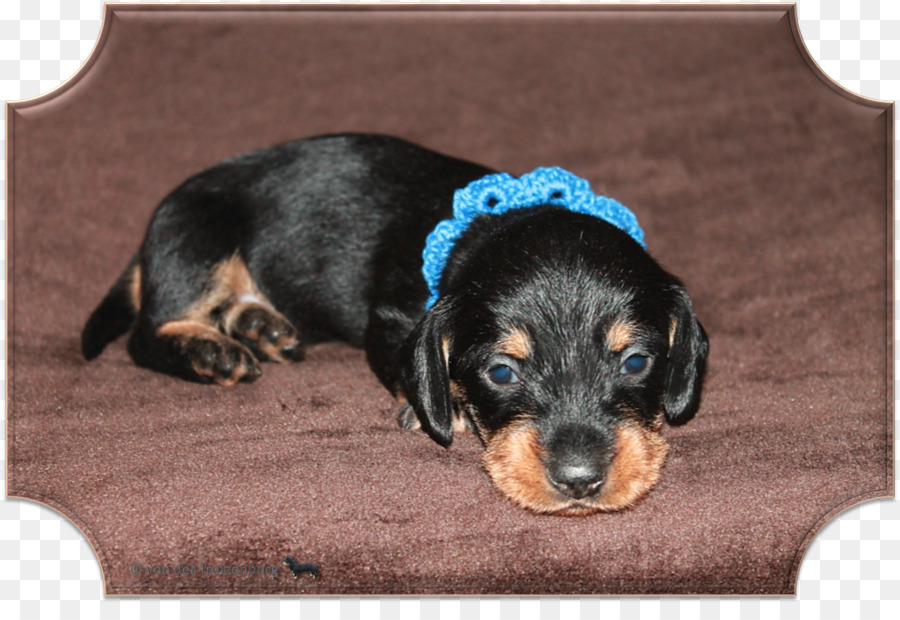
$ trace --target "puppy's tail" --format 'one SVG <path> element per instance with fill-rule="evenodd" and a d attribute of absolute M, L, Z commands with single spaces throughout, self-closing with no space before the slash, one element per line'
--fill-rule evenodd
<path fill-rule="evenodd" d="M 84 359 L 91 360 L 99 356 L 108 344 L 131 329 L 136 319 L 140 303 L 140 284 L 141 276 L 138 258 L 134 257 L 99 305 L 90 316 L 82 332 L 81 348 Z"/>

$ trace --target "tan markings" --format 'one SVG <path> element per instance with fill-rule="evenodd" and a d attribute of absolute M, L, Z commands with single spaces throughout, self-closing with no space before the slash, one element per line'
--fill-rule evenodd
<path fill-rule="evenodd" d="M 284 347 L 289 343 L 295 344 L 297 339 L 293 338 L 284 337 L 273 343 L 262 340 L 258 340 L 256 345 L 266 356 L 270 360 L 282 363 L 287 363 L 290 361 L 281 354 Z"/>
<path fill-rule="evenodd" d="M 283 316 L 266 303 L 253 301 L 234 304 L 225 311 L 220 319 L 223 330 L 229 335 L 254 342 L 256 347 L 271 360 L 281 362 L 289 362 L 282 354 L 285 347 L 297 345 L 299 340 L 289 321 Z M 266 338 L 261 337 L 258 328 L 242 331 L 237 328 L 238 321 L 245 311 L 260 309 L 267 315 L 266 323 L 260 323 L 259 327 L 265 325 L 280 324 L 283 333 L 275 342 L 271 342 Z"/>
<path fill-rule="evenodd" d="M 245 263 L 239 256 L 235 255 L 219 264 L 213 274 L 213 282 L 226 289 L 236 299 L 244 295 L 252 295 L 261 298 L 261 295 L 258 290 L 255 283 L 250 275 Z"/>
<path fill-rule="evenodd" d="M 610 351 L 618 353 L 622 351 L 627 347 L 634 342 L 636 330 L 634 324 L 622 319 L 616 319 L 606 332 L 607 345 Z"/>
<path fill-rule="evenodd" d="M 213 338 L 221 334 L 212 326 L 204 322 L 189 319 L 166 322 L 157 329 L 157 335 L 169 337 L 194 338 L 207 336 Z"/>
<path fill-rule="evenodd" d="M 449 368 L 450 344 L 448 336 L 442 336 L 442 350 L 445 366 L 448 370 Z"/>
<path fill-rule="evenodd" d="M 421 422 L 416 414 L 411 410 L 409 411 L 402 409 L 398 412 L 398 424 L 406 430 L 415 431 L 421 431 L 422 427 Z"/>
<path fill-rule="evenodd" d="M 489 440 L 484 456 L 484 464 L 495 485 L 514 503 L 539 513 L 550 513 L 565 516 L 582 516 L 601 511 L 615 511 L 631 506 L 647 493 L 658 481 L 668 448 L 658 431 L 645 428 L 633 423 L 621 423 L 616 430 L 615 455 L 607 476 L 607 480 L 598 496 L 576 500 L 559 493 L 548 481 L 542 459 L 543 451 L 537 430 L 527 422 L 516 422 L 495 433 Z"/>
<path fill-rule="evenodd" d="M 492 480 L 501 492 L 516 504 L 541 513 L 554 512 L 565 507 L 567 502 L 554 490 L 547 479 L 542 460 L 543 450 L 539 442 L 538 431 L 529 422 L 519 421 L 506 426 L 489 438 L 483 458 L 484 464 Z"/>
<path fill-rule="evenodd" d="M 240 382 L 243 377 L 249 372 L 245 362 L 241 361 L 237 367 L 233 371 L 231 375 L 227 377 L 218 376 L 209 369 L 203 369 L 195 362 L 192 363 L 193 368 L 198 374 L 208 376 L 213 378 L 217 384 L 224 386 L 233 386 Z"/>
<path fill-rule="evenodd" d="M 453 403 L 453 413 L 451 417 L 451 427 L 454 433 L 467 433 L 475 430 L 472 420 L 477 419 L 477 412 L 474 405 L 470 402 L 465 390 L 460 384 L 455 381 L 450 381 L 450 398 Z"/>
<path fill-rule="evenodd" d="M 669 335 L 669 345 L 670 349 L 673 346 L 676 332 L 678 327 L 678 322 L 677 318 L 672 318 L 670 322 Z"/>
<path fill-rule="evenodd" d="M 218 264 L 213 270 L 208 284 L 201 298 L 189 306 L 182 315 L 181 319 L 206 323 L 212 325 L 212 312 L 224 305 L 230 300 L 234 302 L 246 294 L 260 300 L 263 304 L 267 303 L 262 295 L 258 290 L 242 259 L 236 255 Z M 234 307 L 241 304 L 233 303 L 226 314 L 231 315 Z"/>
<path fill-rule="evenodd" d="M 136 311 L 140 310 L 141 304 L 141 269 L 139 264 L 136 264 L 131 271 L 129 283 L 129 290 L 133 306 Z"/>
<path fill-rule="evenodd" d="M 454 433 L 472 432 L 473 428 L 469 414 L 475 409 L 467 402 L 464 390 L 453 380 L 450 384 L 450 390 L 453 408 L 451 415 L 451 428 Z M 398 391 L 395 398 L 400 406 L 398 414 L 398 421 L 403 428 L 416 431 L 422 430 L 421 423 L 412 409 L 407 410 L 403 407 L 408 403 L 406 398 L 402 391 Z"/>
<path fill-rule="evenodd" d="M 420 421 L 414 412 L 407 412 L 403 409 L 398 415 L 398 422 L 400 426 L 407 430 L 416 431 L 422 431 L 422 426 Z M 458 433 L 469 432 L 471 427 L 463 413 L 455 411 L 452 415 L 451 427 L 454 434 Z"/>
<path fill-rule="evenodd" d="M 467 417 L 464 411 L 455 411 L 452 417 L 452 429 L 455 434 L 470 432 L 472 430 L 472 426 L 469 422 Z"/>
<path fill-rule="evenodd" d="M 532 342 L 528 333 L 523 328 L 513 328 L 507 332 L 501 340 L 497 344 L 497 351 L 519 360 L 524 360 L 531 356 L 532 348 Z"/>
<path fill-rule="evenodd" d="M 473 405 L 468 405 L 467 410 L 468 414 L 468 418 L 471 423 L 471 428 L 480 440 L 485 444 L 487 444 L 488 433 L 478 414 L 477 410 Z"/>
<path fill-rule="evenodd" d="M 244 311 L 256 306 L 258 304 L 244 303 L 235 303 L 228 308 L 222 315 L 220 319 L 220 323 L 224 332 L 230 334 L 234 334 L 235 328 L 235 324 Z M 250 340 L 258 340 L 259 336 L 258 329 L 246 331 L 243 335 Z"/>
<path fill-rule="evenodd" d="M 602 510 L 618 510 L 632 505 L 643 496 L 658 482 L 668 449 L 667 444 L 658 431 L 645 428 L 635 423 L 626 422 L 619 425 L 616 431 L 616 454 L 609 469 L 607 481 L 592 507 Z"/>
<path fill-rule="evenodd" d="M 451 380 L 449 386 L 450 391 L 451 399 L 455 404 L 464 404 L 467 400 L 466 393 L 464 389 L 457 381 Z"/>
<path fill-rule="evenodd" d="M 394 395 L 396 401 L 398 406 L 396 417 L 397 423 L 401 428 L 414 431 L 421 430 L 421 424 L 412 407 L 408 404 L 408 400 L 405 394 L 402 390 L 398 390 Z"/>
<path fill-rule="evenodd" d="M 282 362 L 289 361 L 281 354 L 285 347 L 297 345 L 299 341 L 296 334 L 289 321 L 274 309 L 255 284 L 243 260 L 236 255 L 216 265 L 213 270 L 203 295 L 186 309 L 179 318 L 163 325 L 160 329 L 160 335 L 167 335 L 163 330 L 170 329 L 180 332 L 184 324 L 195 325 L 186 329 L 193 329 L 199 335 L 203 330 L 196 326 L 201 325 L 229 336 L 239 337 L 254 341 L 262 353 L 272 360 Z M 272 317 L 269 321 L 273 320 L 284 325 L 284 335 L 275 342 L 260 338 L 257 330 L 239 334 L 235 334 L 235 325 L 243 313 L 254 308 L 259 308 Z M 214 311 L 219 311 L 218 316 L 213 316 Z"/>
<path fill-rule="evenodd" d="M 451 400 L 453 404 L 452 421 L 451 427 L 454 433 L 459 433 L 471 431 L 472 427 L 468 420 L 466 413 L 471 406 L 464 389 L 455 381 L 450 381 L 450 388 Z"/>
<path fill-rule="evenodd" d="M 157 329 L 157 336 L 175 339 L 179 347 L 186 350 L 192 342 L 199 340 L 206 340 L 218 343 L 224 347 L 238 347 L 243 350 L 247 358 L 253 359 L 252 353 L 244 346 L 218 331 L 215 327 L 207 323 L 188 319 L 166 322 Z M 212 378 L 218 384 L 228 386 L 238 383 L 249 371 L 245 358 L 235 367 L 230 376 L 224 377 L 215 373 L 213 367 L 203 367 L 198 359 L 191 359 L 191 366 L 198 375 Z"/>
<path fill-rule="evenodd" d="M 201 297 L 187 308 L 179 317 L 160 326 L 156 333 L 161 337 L 174 339 L 176 346 L 180 348 L 196 373 L 201 376 L 210 378 L 222 385 L 232 385 L 246 378 L 251 380 L 259 375 L 256 359 L 250 349 L 231 337 L 230 330 L 241 313 L 257 306 L 268 315 L 273 315 L 286 326 L 285 335 L 274 343 L 258 340 L 259 349 L 271 359 L 287 362 L 281 354 L 284 346 L 296 343 L 296 336 L 288 321 L 274 311 L 256 286 L 243 260 L 236 255 L 218 264 L 211 272 L 208 283 Z M 229 355 L 236 365 L 232 367 L 222 365 L 227 359 Z M 212 349 L 202 341 L 216 343 Z"/>

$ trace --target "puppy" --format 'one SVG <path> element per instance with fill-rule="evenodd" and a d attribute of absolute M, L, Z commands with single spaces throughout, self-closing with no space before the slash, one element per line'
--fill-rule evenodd
<path fill-rule="evenodd" d="M 408 428 L 420 427 L 440 445 L 450 446 L 454 432 L 471 427 L 485 444 L 484 464 L 495 485 L 514 503 L 540 513 L 581 515 L 630 507 L 657 482 L 668 449 L 660 433 L 664 422 L 682 423 L 692 418 L 698 406 L 709 342 L 682 284 L 654 261 L 636 238 L 604 218 L 563 208 L 558 202 L 568 190 L 557 190 L 527 207 L 490 212 L 499 199 L 488 191 L 483 212 L 472 218 L 452 242 L 435 283 L 423 277 L 423 249 L 439 223 L 454 216 L 454 195 L 495 176 L 489 168 L 448 157 L 398 139 L 373 135 L 336 135 L 291 142 L 224 161 L 186 181 L 160 203 L 139 250 L 87 322 L 81 338 L 84 358 L 95 359 L 107 344 L 131 329 L 127 350 L 138 365 L 194 381 L 230 385 L 260 377 L 260 361 L 298 362 L 308 344 L 337 339 L 363 348 L 378 379 L 403 403 L 398 420 Z"/>

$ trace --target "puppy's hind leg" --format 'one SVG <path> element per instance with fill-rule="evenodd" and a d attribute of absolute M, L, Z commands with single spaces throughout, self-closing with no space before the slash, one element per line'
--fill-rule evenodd
<path fill-rule="evenodd" d="M 156 369 L 204 383 L 216 383 L 222 385 L 231 385 L 241 382 L 252 382 L 262 374 L 258 362 L 250 350 L 206 322 L 188 319 L 179 321 L 171 321 L 164 324 L 156 331 L 156 351 L 164 355 L 156 361 L 163 361 L 164 367 Z M 131 347 L 134 337 L 129 344 L 132 355 L 137 360 Z"/>
<path fill-rule="evenodd" d="M 226 385 L 255 380 L 261 373 L 259 364 L 251 349 L 225 333 L 222 326 L 223 318 L 235 304 L 235 300 L 253 285 L 243 260 L 236 255 L 220 260 L 210 268 L 203 267 L 207 263 L 194 260 L 179 260 L 178 255 L 159 253 L 146 258 L 141 292 L 142 304 L 136 325 L 128 344 L 129 353 L 138 365 L 199 382 Z"/>

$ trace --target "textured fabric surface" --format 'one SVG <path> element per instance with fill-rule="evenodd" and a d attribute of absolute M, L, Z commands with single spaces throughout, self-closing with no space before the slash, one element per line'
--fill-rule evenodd
<path fill-rule="evenodd" d="M 97 550 L 109 594 L 314 592 L 321 593 L 791 593 L 800 559 L 816 530 L 841 508 L 892 489 L 889 366 L 891 280 L 889 218 L 891 109 L 850 99 L 819 78 L 799 51 L 784 7 L 750 11 L 406 12 L 117 10 L 87 70 L 60 93 L 9 110 L 10 283 L 8 493 L 53 505 L 80 527 Z M 565 167 L 636 211 L 654 256 L 686 282 L 713 344 L 705 396 L 695 421 L 664 433 L 673 447 L 661 485 L 631 511 L 580 519 L 535 516 L 513 506 L 494 489 L 480 467 L 480 447 L 473 437 L 459 437 L 449 451 L 395 426 L 391 399 L 368 370 L 362 353 L 340 344 L 317 346 L 300 366 L 267 366 L 257 384 L 226 389 L 193 385 L 135 368 L 119 342 L 89 365 L 77 353 L 80 326 L 134 251 L 156 202 L 183 178 L 228 155 L 296 137 L 346 130 L 389 132 L 517 175 L 545 164 Z M 321 580 L 265 571 L 286 556 L 320 564 Z"/>

